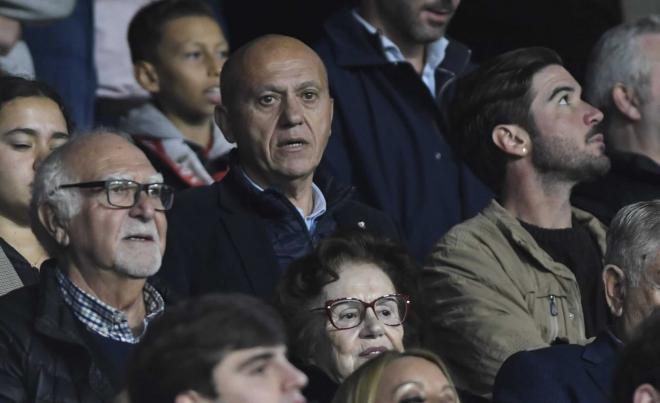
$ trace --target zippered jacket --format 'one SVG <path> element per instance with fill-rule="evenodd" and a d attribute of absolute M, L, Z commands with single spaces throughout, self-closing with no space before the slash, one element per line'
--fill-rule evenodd
<path fill-rule="evenodd" d="M 436 245 L 423 272 L 424 301 L 428 311 L 425 343 L 447 361 L 457 386 L 489 398 L 496 374 L 503 362 L 515 352 L 545 347 L 558 342 L 585 344 L 585 329 L 579 287 L 573 272 L 566 266 L 553 260 L 536 242 L 515 217 L 494 200 L 479 215 L 451 229 Z M 604 254 L 606 227 L 590 214 L 573 208 L 573 222 L 585 225 L 593 234 Z"/>

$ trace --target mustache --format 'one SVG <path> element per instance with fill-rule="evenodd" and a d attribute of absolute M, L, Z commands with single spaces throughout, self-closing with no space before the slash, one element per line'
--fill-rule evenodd
<path fill-rule="evenodd" d="M 586 135 L 586 139 L 587 141 L 591 139 L 593 137 L 597 135 L 601 134 L 600 128 L 598 126 L 594 126 L 588 131 Z"/>
<path fill-rule="evenodd" d="M 160 242 L 160 238 L 155 224 L 152 220 L 150 223 L 134 222 L 128 221 L 121 229 L 120 238 L 122 238 L 133 235 L 144 235 L 149 237 L 156 242 Z"/>

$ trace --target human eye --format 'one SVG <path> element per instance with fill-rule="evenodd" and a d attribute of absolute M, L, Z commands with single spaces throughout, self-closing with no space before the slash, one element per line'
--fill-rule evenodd
<path fill-rule="evenodd" d="M 426 402 L 426 400 L 424 396 L 415 394 L 417 395 L 415 395 L 405 396 L 400 399 L 398 403 L 422 403 Z"/>
<path fill-rule="evenodd" d="M 202 52 L 199 50 L 195 50 L 193 51 L 188 51 L 184 52 L 184 55 L 183 55 L 186 60 L 197 60 L 201 59 L 202 55 Z"/>
<path fill-rule="evenodd" d="M 570 99 L 569 94 L 566 94 L 560 98 L 559 101 L 559 105 L 569 105 L 570 103 Z"/>
<path fill-rule="evenodd" d="M 108 191 L 114 194 L 121 195 L 132 192 L 135 187 L 134 183 L 130 181 L 111 181 L 108 186 Z"/>
<path fill-rule="evenodd" d="M 309 102 L 316 101 L 314 100 L 318 99 L 318 92 L 313 90 L 307 90 L 303 91 L 301 96 L 304 101 Z"/>
<path fill-rule="evenodd" d="M 27 151 L 31 149 L 33 145 L 29 142 L 25 141 L 15 141 L 10 144 L 12 148 L 13 149 L 17 151 Z"/>
<path fill-rule="evenodd" d="M 260 97 L 259 96 L 258 103 L 262 106 L 270 106 L 274 105 L 277 101 L 277 97 L 271 94 L 267 94 Z"/>
<path fill-rule="evenodd" d="M 340 320 L 350 320 L 359 317 L 359 309 L 355 308 L 348 308 L 341 310 L 337 315 Z"/>

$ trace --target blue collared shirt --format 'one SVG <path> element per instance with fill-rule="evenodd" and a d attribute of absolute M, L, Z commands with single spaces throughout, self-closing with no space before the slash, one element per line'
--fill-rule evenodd
<path fill-rule="evenodd" d="M 304 221 L 308 230 L 310 233 L 314 232 L 318 219 L 326 212 L 327 206 L 325 197 L 319 188 L 312 182 L 313 202 L 313 207 L 312 211 L 309 215 L 305 216 L 304 211 L 299 208 L 294 206 Z M 243 175 L 254 188 L 260 192 L 265 190 L 249 177 L 243 168 L 240 169 Z"/>
<path fill-rule="evenodd" d="M 158 291 L 146 282 L 143 291 L 146 314 L 143 320 L 143 328 L 141 334 L 135 336 L 128 324 L 127 315 L 77 287 L 61 270 L 57 269 L 56 274 L 57 281 L 64 300 L 71 309 L 76 317 L 88 330 L 106 338 L 122 342 L 134 344 L 138 343 L 146 331 L 149 322 L 161 314 L 164 309 L 164 300 Z"/>
<path fill-rule="evenodd" d="M 435 73 L 436 70 L 445 58 L 445 53 L 449 42 L 444 36 L 426 46 L 426 62 L 422 71 L 421 78 L 424 83 L 434 97 L 436 96 Z M 358 22 L 362 25 L 372 34 L 377 34 L 380 39 L 385 58 L 392 63 L 407 62 L 397 45 L 376 28 L 359 15 L 357 11 L 353 9 L 352 13 Z"/>

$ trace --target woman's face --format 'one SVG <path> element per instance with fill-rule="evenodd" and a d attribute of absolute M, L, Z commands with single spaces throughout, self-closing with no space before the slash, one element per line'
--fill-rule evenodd
<path fill-rule="evenodd" d="M 315 363 L 336 381 L 342 381 L 362 364 L 386 350 L 403 350 L 403 340 L 404 330 L 402 325 L 394 326 L 385 325 L 381 320 L 377 318 L 373 310 L 369 308 L 365 312 L 364 321 L 354 328 L 339 330 L 326 318 L 325 330 L 329 341 L 327 351 L 319 351 L 321 359 Z M 342 298 L 356 298 L 362 301 L 369 303 L 380 297 L 396 293 L 393 283 L 383 271 L 375 265 L 367 263 L 352 263 L 348 262 L 341 266 L 338 272 L 339 276 L 338 280 L 325 286 L 321 296 L 317 302 L 317 306 L 324 306 L 325 301 L 334 300 Z"/>
<path fill-rule="evenodd" d="M 420 357 L 408 356 L 399 358 L 387 365 L 383 372 L 377 391 L 375 401 L 381 403 L 454 403 L 458 401 L 454 389 L 449 383 L 445 375 L 435 363 Z"/>
<path fill-rule="evenodd" d="M 41 97 L 20 97 L 6 103 L 0 108 L 0 215 L 22 225 L 29 224 L 29 204 L 32 184 L 36 168 L 43 159 L 54 149 L 65 143 L 69 137 L 66 122 L 57 104 L 49 98 Z"/>

